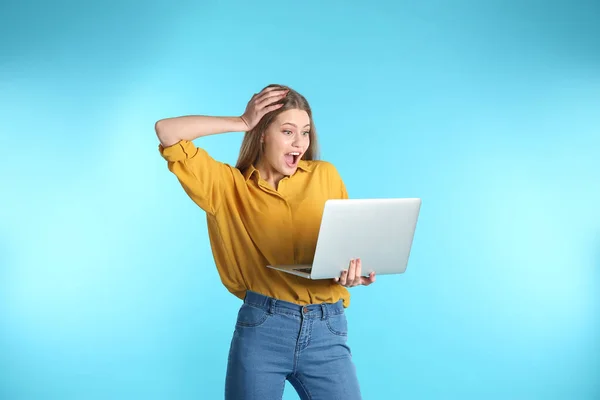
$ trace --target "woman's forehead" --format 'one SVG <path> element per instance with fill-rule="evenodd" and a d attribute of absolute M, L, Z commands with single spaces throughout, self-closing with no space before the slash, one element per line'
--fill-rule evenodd
<path fill-rule="evenodd" d="M 303 110 L 297 109 L 291 109 L 285 111 L 281 113 L 276 117 L 275 121 L 278 125 L 289 124 L 301 128 L 310 125 L 310 119 L 307 112 Z"/>

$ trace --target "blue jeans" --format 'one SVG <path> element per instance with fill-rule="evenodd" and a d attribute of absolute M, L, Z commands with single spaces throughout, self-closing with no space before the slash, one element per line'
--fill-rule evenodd
<path fill-rule="evenodd" d="M 248 291 L 239 312 L 229 354 L 225 390 L 225 400 L 282 400 L 286 379 L 292 384 L 302 400 L 334 399 L 353 400 L 362 399 L 350 348 L 347 344 L 347 321 L 341 301 L 334 304 L 315 304 L 303 306 L 275 299 Z"/>

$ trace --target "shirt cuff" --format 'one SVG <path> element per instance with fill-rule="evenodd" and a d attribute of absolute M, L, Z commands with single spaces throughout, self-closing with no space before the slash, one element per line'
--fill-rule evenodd
<path fill-rule="evenodd" d="M 163 147 L 163 145 L 159 143 L 159 151 L 162 157 L 166 160 L 170 162 L 176 162 L 188 159 L 194 156 L 197 152 L 197 148 L 193 142 L 186 140 L 182 140 L 177 143 L 167 147 Z"/>

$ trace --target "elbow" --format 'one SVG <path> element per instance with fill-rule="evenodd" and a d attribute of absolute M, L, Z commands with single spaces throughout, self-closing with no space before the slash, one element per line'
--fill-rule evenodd
<path fill-rule="evenodd" d="M 156 121 L 154 128 L 155 128 L 155 132 L 158 138 L 161 139 L 165 134 L 165 120 L 163 119 Z"/>
<path fill-rule="evenodd" d="M 160 142 L 163 147 L 168 147 L 178 142 L 179 140 L 174 139 L 172 136 L 168 134 L 168 131 L 165 126 L 166 124 L 166 119 L 162 119 L 155 122 L 155 132 Z"/>

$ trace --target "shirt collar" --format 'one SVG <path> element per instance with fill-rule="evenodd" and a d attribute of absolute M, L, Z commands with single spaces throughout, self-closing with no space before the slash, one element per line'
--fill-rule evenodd
<path fill-rule="evenodd" d="M 312 172 L 313 168 L 313 164 L 305 160 L 301 160 L 298 164 L 298 169 L 299 169 L 306 172 Z M 244 177 L 246 181 L 251 178 L 254 173 L 258 174 L 258 170 L 255 168 L 253 164 L 251 164 L 246 170 L 244 173 Z"/>

